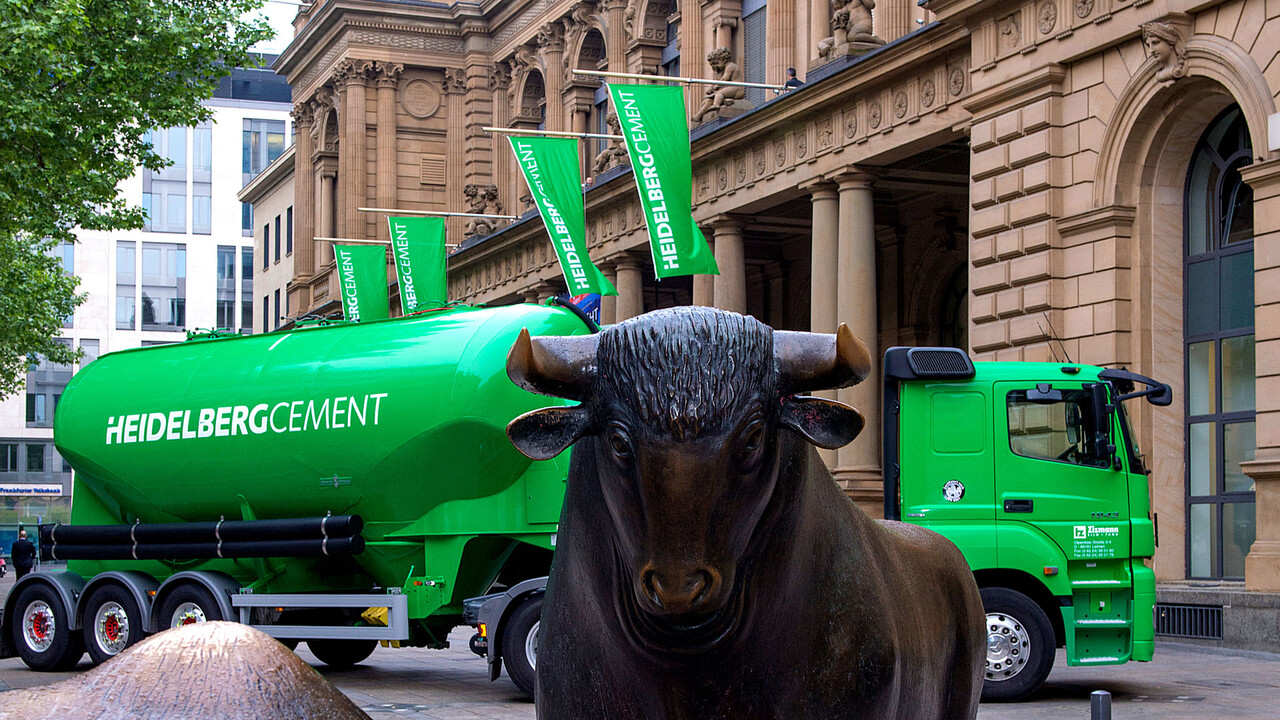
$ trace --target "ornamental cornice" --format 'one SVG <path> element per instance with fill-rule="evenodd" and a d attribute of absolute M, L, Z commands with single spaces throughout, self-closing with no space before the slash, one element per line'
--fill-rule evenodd
<path fill-rule="evenodd" d="M 464 33 L 461 28 L 454 28 L 426 25 L 416 25 L 353 19 L 347 19 L 344 24 L 348 27 L 386 31 L 439 36 L 462 38 Z"/>

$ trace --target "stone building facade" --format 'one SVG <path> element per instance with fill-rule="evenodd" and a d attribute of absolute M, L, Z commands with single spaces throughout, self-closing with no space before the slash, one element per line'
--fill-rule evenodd
<path fill-rule="evenodd" d="M 965 346 L 976 359 L 1072 361 L 1123 367 L 1172 383 L 1176 400 L 1171 408 L 1133 407 L 1141 444 L 1153 466 L 1151 484 L 1161 543 L 1154 562 L 1158 579 L 1243 579 L 1250 589 L 1280 591 L 1280 360 L 1280 252 L 1280 161 L 1266 132 L 1280 88 L 1280 3 L 1273 0 L 928 0 L 879 0 L 868 25 L 863 4 L 828 0 L 535 0 L 481 4 L 331 2 L 301 11 L 294 41 L 275 66 L 292 84 L 295 99 L 297 244 L 290 307 L 324 313 L 337 307 L 331 248 L 314 237 L 386 237 L 382 215 L 357 211 L 364 206 L 459 211 L 503 208 L 523 219 L 497 227 L 451 220 L 450 237 L 466 238 L 448 265 L 451 298 L 470 303 L 537 301 L 564 291 L 554 254 L 528 200 L 505 142 L 483 126 L 607 132 L 608 111 L 598 81 L 572 72 L 587 69 L 711 77 L 707 53 L 725 46 L 747 80 L 781 83 L 789 66 L 808 84 L 784 94 L 751 90 L 737 108 L 692 127 L 694 216 L 713 245 L 722 275 L 655 281 L 631 171 L 606 142 L 587 141 L 583 153 L 589 248 L 621 293 L 601 306 L 606 323 L 674 304 L 698 303 L 747 312 L 779 328 L 831 331 L 842 321 L 881 350 L 900 343 Z M 879 387 L 873 381 L 837 394 L 868 415 L 868 431 L 827 460 L 851 497 L 873 513 L 880 506 Z M 704 87 L 688 87 L 690 111 L 702 105 Z"/>

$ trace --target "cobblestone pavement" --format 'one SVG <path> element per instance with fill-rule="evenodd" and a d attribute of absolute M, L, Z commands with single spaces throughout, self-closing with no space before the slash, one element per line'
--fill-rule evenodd
<path fill-rule="evenodd" d="M 1008 720 L 1030 718 L 1049 720 L 1089 720 L 1089 694 L 1095 690 L 1108 690 L 1114 697 L 1114 720 L 1217 720 L 1247 720 L 1280 718 L 1280 655 L 1212 650 L 1174 643 L 1159 642 L 1154 662 L 1111 667 L 1067 668 L 1061 652 L 1048 684 L 1028 703 L 981 706 L 979 720 Z M 329 670 L 301 646 L 298 652 L 376 720 L 405 717 L 417 720 L 534 719 L 534 705 L 523 697 L 505 676 L 490 684 L 485 661 L 467 650 L 471 628 L 459 628 L 450 635 L 451 649 L 441 651 L 418 649 L 378 649 L 365 663 L 347 671 Z M 0 691 L 48 684 L 91 668 L 87 659 L 70 673 L 33 673 L 14 658 L 0 661 Z M 0 578 L 0 598 L 8 593 L 13 577 Z"/>

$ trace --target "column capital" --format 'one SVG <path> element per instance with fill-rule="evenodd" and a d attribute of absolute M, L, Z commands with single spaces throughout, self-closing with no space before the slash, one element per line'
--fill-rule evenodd
<path fill-rule="evenodd" d="M 444 79 L 442 83 L 442 89 L 447 94 L 462 93 L 466 91 L 466 70 L 459 68 L 446 68 L 444 71 Z"/>
<path fill-rule="evenodd" d="M 612 264 L 615 271 L 634 270 L 638 270 L 643 266 L 643 261 L 635 255 L 628 252 L 624 252 L 607 258 L 604 262 Z"/>
<path fill-rule="evenodd" d="M 857 166 L 846 166 L 846 167 L 826 175 L 827 179 L 837 184 L 841 190 L 859 187 L 869 188 L 879 177 Z"/>
<path fill-rule="evenodd" d="M 336 64 L 333 77 L 336 85 L 340 88 L 344 88 L 350 85 L 366 85 L 376 67 L 374 61 L 368 60 L 351 59 L 347 58 L 340 61 Z"/>
<path fill-rule="evenodd" d="M 711 227 L 717 234 L 726 231 L 731 231 L 736 230 L 740 232 L 745 223 L 739 216 L 727 214 L 718 214 L 699 224 Z"/>
<path fill-rule="evenodd" d="M 310 127 L 314 120 L 314 111 L 310 103 L 304 102 L 295 103 L 290 113 L 294 123 L 295 134 L 300 134 L 303 132 L 310 132 Z"/>
<path fill-rule="evenodd" d="M 386 87 L 395 88 L 397 85 L 404 66 L 400 63 L 378 62 L 375 71 L 376 86 L 380 88 Z"/>
<path fill-rule="evenodd" d="M 798 186 L 800 190 L 810 193 L 811 200 L 829 199 L 833 199 L 837 197 L 838 185 L 830 180 L 820 177 L 804 181 Z"/>

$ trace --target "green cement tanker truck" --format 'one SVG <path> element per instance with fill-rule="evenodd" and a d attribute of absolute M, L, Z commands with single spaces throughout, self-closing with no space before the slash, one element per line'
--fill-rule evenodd
<path fill-rule="evenodd" d="M 55 422 L 55 445 L 76 471 L 71 524 L 40 527 L 42 557 L 68 563 L 65 571 L 31 573 L 16 584 L 4 607 L 0 654 L 19 657 L 34 670 L 73 666 L 87 649 L 94 662 L 103 662 L 152 632 L 203 619 L 240 620 L 292 645 L 304 640 L 320 660 L 337 666 L 361 661 L 382 641 L 405 646 L 445 647 L 448 632 L 462 621 L 463 601 L 487 591 L 496 581 L 508 587 L 548 572 L 565 485 L 567 458 L 532 463 L 510 445 L 504 430 L 510 419 L 547 402 L 514 386 L 505 373 L 505 356 L 523 327 L 535 335 L 586 334 L 595 328 L 571 307 L 522 305 L 490 309 L 455 307 L 390 320 L 310 326 L 260 335 L 196 338 L 180 344 L 118 352 L 100 358 L 77 374 L 64 391 Z M 512 653 L 529 644 L 513 637 Z"/>

